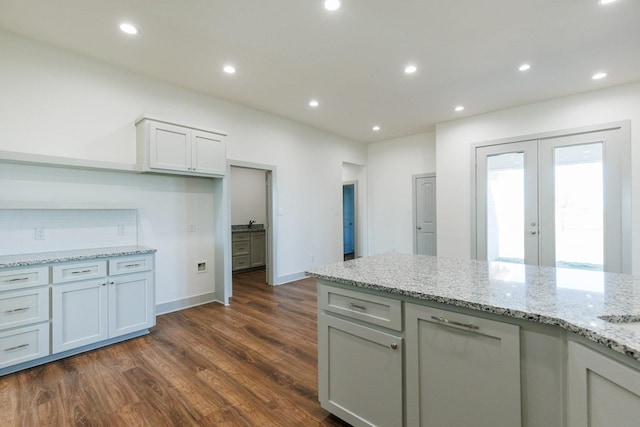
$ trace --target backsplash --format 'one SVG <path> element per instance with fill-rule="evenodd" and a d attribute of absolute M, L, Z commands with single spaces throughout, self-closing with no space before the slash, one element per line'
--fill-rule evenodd
<path fill-rule="evenodd" d="M 8 255 L 106 247 L 133 245 L 137 245 L 137 210 L 133 209 L 0 209 L 0 255 Z"/>

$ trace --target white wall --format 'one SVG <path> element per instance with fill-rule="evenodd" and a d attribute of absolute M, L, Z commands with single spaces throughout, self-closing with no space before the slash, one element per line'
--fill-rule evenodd
<path fill-rule="evenodd" d="M 396 252 L 413 253 L 413 224 L 412 175 L 436 172 L 436 144 L 434 131 L 407 137 L 369 144 L 367 149 L 369 233 L 369 254 L 388 252 Z"/>
<path fill-rule="evenodd" d="M 364 164 L 367 151 L 363 145 L 272 115 L 191 91 L 4 32 L 0 32 L 0 50 L 2 57 L 0 74 L 0 150 L 45 154 L 132 164 L 136 161 L 134 121 L 144 113 L 164 119 L 228 132 L 227 153 L 229 159 L 276 166 L 277 248 L 275 269 L 278 282 L 301 276 L 301 272 L 310 267 L 341 260 L 341 222 L 340 221 L 342 169 L 343 161 Z M 194 182 L 187 178 L 149 176 L 119 175 L 118 182 L 137 195 L 133 208 L 141 204 L 149 206 L 149 210 L 140 212 L 140 222 L 153 220 L 147 216 L 154 205 L 147 198 L 157 200 L 160 215 L 179 216 L 174 210 L 183 209 L 153 198 L 154 192 L 162 192 L 164 186 L 177 193 L 176 199 L 191 199 Z M 180 251 L 195 252 L 199 244 L 188 243 L 172 250 L 169 244 L 165 250 L 179 255 L 175 261 L 168 257 L 165 274 L 158 276 L 159 302 L 195 296 L 199 285 L 176 280 L 188 267 Z M 20 166 L 12 169 L 30 184 L 25 187 L 25 197 L 37 202 L 38 189 L 48 181 L 49 170 L 36 173 L 34 169 Z M 61 190 L 73 192 L 75 180 L 99 183 L 107 176 L 97 172 L 65 172 L 58 179 L 67 186 Z M 147 232 L 157 234 L 157 240 L 178 238 L 183 223 L 166 228 L 147 228 Z M 197 206 L 206 202 L 198 196 L 213 200 L 206 180 L 197 184 Z M 205 217 L 210 213 L 207 206 L 196 213 Z M 13 186 L 11 176 L 7 176 L 4 185 Z M 140 189 L 135 188 L 140 179 L 146 184 Z M 9 196 L 2 194 L 0 202 L 5 203 Z M 68 197 L 83 197 L 85 192 Z"/>
<path fill-rule="evenodd" d="M 266 199 L 267 195 L 265 182 L 266 178 L 266 171 L 239 167 L 231 167 L 230 187 L 231 209 L 231 223 L 234 225 L 247 225 L 251 219 L 258 224 L 266 224 L 267 220 L 266 216 L 267 210 Z"/>
<path fill-rule="evenodd" d="M 439 124 L 436 129 L 437 153 L 436 157 L 438 186 L 437 200 L 438 242 L 438 255 L 447 257 L 470 258 L 470 172 L 471 144 L 491 140 L 631 119 L 632 185 L 632 213 L 640 210 L 640 175 L 637 171 L 640 164 L 640 83 L 634 83 L 551 100 Z M 640 216 L 632 214 L 632 262 L 634 275 L 640 273 Z"/>

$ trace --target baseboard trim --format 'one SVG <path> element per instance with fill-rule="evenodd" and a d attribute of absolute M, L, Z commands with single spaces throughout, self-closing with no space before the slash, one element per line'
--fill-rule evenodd
<path fill-rule="evenodd" d="M 288 274 L 290 275 L 279 276 L 276 281 L 276 284 L 279 285 L 284 284 L 303 279 L 307 277 L 304 272 L 297 272 L 299 273 Z"/>
<path fill-rule="evenodd" d="M 194 296 L 156 305 L 156 315 L 161 315 L 166 314 L 188 308 L 212 302 L 221 302 L 216 299 L 215 292 Z"/>

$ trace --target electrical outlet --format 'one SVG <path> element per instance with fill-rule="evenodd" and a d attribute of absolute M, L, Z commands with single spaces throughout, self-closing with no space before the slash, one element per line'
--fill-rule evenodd
<path fill-rule="evenodd" d="M 314 255 L 311 255 L 310 257 L 310 261 L 313 262 L 315 261 L 315 259 Z"/>
<path fill-rule="evenodd" d="M 118 225 L 117 228 L 117 232 L 119 236 L 125 235 L 126 231 L 125 225 Z"/>
<path fill-rule="evenodd" d="M 196 230 L 196 225 L 194 224 L 190 224 L 189 227 L 189 232 L 195 232 Z"/>
<path fill-rule="evenodd" d="M 45 240 L 46 238 L 46 233 L 44 228 L 35 228 L 35 239 L 38 240 Z"/>

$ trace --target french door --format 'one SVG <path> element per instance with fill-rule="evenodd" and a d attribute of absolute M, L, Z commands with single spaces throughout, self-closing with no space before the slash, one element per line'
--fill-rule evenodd
<path fill-rule="evenodd" d="M 622 172 L 623 156 L 621 132 L 618 128 L 600 131 L 502 144 L 476 147 L 476 259 L 617 272 L 623 271 L 623 191 Z"/>

